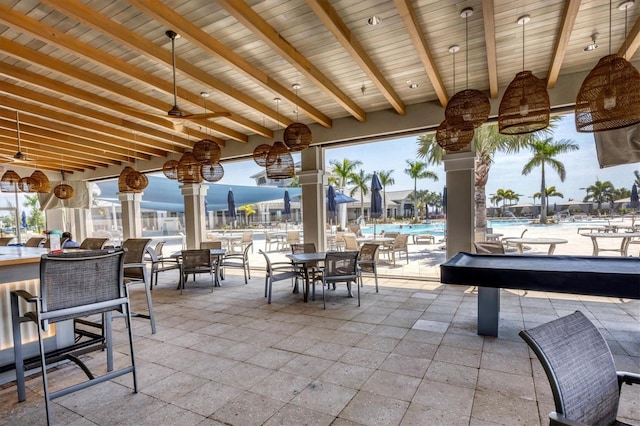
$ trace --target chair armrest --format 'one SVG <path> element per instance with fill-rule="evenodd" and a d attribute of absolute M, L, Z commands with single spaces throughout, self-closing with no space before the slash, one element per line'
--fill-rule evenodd
<path fill-rule="evenodd" d="M 617 371 L 618 381 L 621 386 L 623 382 L 624 383 L 628 385 L 636 384 L 640 384 L 640 374 L 633 373 L 621 371 Z"/>
<path fill-rule="evenodd" d="M 24 299 L 28 302 L 31 303 L 35 303 L 38 299 L 38 297 L 33 295 L 30 293 L 24 290 L 15 290 L 10 293 L 14 294 L 19 297 Z"/>
<path fill-rule="evenodd" d="M 147 266 L 146 263 L 127 263 L 122 266 L 126 269 L 127 268 L 139 267 L 143 267 L 143 268 Z"/>
<path fill-rule="evenodd" d="M 549 414 L 550 424 L 551 425 L 555 425 L 578 426 L 590 426 L 583 423 L 576 421 L 570 420 L 566 418 L 562 415 L 556 412 L 552 412 Z"/>

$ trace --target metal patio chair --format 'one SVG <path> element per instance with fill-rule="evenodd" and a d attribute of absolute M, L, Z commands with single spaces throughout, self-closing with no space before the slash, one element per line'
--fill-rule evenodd
<path fill-rule="evenodd" d="M 380 246 L 379 244 L 371 243 L 366 243 L 362 245 L 358 259 L 358 271 L 360 286 L 363 286 L 363 280 L 362 273 L 364 272 L 373 274 L 375 281 L 376 293 L 378 293 L 377 259 Z"/>
<path fill-rule="evenodd" d="M 348 297 L 352 297 L 351 284 L 354 283 L 357 289 L 358 301 L 358 306 L 360 306 L 360 287 L 358 284 L 358 268 L 357 263 L 359 252 L 355 251 L 347 251 L 343 252 L 328 252 L 325 257 L 322 277 L 323 287 L 323 308 L 326 309 L 326 305 L 325 288 L 330 284 L 334 284 L 338 282 L 345 282 L 347 285 Z"/>
<path fill-rule="evenodd" d="M 248 251 L 252 248 L 253 242 L 245 247 L 243 253 L 234 253 L 226 254 L 223 258 L 220 266 L 220 270 L 222 279 L 224 279 L 224 271 L 228 268 L 242 268 L 244 273 L 244 280 L 246 285 L 251 277 L 250 273 Z"/>
<path fill-rule="evenodd" d="M 193 274 L 195 279 L 195 274 L 209 274 L 211 285 L 211 292 L 213 292 L 214 284 L 214 275 L 216 271 L 217 264 L 212 259 L 209 248 L 202 248 L 204 249 L 182 250 L 182 260 L 180 265 L 181 279 L 181 295 L 189 274 Z"/>
<path fill-rule="evenodd" d="M 82 249 L 96 250 L 103 249 L 106 244 L 109 240 L 109 238 L 85 238 L 81 243 L 79 248 Z"/>
<path fill-rule="evenodd" d="M 259 253 L 263 255 L 266 263 L 265 280 L 265 297 L 267 297 L 268 304 L 271 304 L 273 281 L 277 281 L 286 279 L 290 279 L 293 285 L 293 278 L 297 281 L 299 277 L 291 262 L 272 262 L 266 253 L 260 249 Z"/>
<path fill-rule="evenodd" d="M 145 293 L 149 314 L 132 313 L 132 317 L 139 317 L 149 319 L 151 326 L 152 334 L 156 334 L 156 327 L 151 294 L 151 280 L 146 265 L 145 258 L 149 244 L 153 241 L 149 238 L 129 238 L 122 243 L 122 248 L 126 250 L 125 258 L 124 273 L 125 284 L 138 283 L 143 283 L 145 289 Z"/>

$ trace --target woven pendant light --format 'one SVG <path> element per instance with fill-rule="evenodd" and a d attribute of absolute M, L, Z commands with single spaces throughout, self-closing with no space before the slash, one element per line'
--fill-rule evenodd
<path fill-rule="evenodd" d="M 549 126 L 550 112 L 550 102 L 548 93 L 544 82 L 538 78 L 530 71 L 524 71 L 525 49 L 525 25 L 530 19 L 530 15 L 525 15 L 518 18 L 517 23 L 523 26 L 523 71 L 518 73 L 506 90 L 499 107 L 498 126 L 500 134 L 513 135 L 530 133 L 544 129 Z"/>
<path fill-rule="evenodd" d="M 51 184 L 47 176 L 43 172 L 39 170 L 35 170 L 30 176 L 38 182 L 36 192 L 41 193 L 51 193 Z"/>
<path fill-rule="evenodd" d="M 577 132 L 597 132 L 617 129 L 640 123 L 640 74 L 636 68 L 624 58 L 611 53 L 611 31 L 612 5 L 610 0 L 609 9 L 609 54 L 599 60 L 597 65 L 587 76 L 583 82 L 576 98 L 575 119 Z M 617 8 L 625 10 L 625 51 L 626 53 L 627 17 L 627 9 L 633 6 L 633 1 L 626 1 Z"/>
<path fill-rule="evenodd" d="M 266 160 L 266 174 L 269 179 L 287 179 L 295 176 L 295 170 L 293 158 L 289 152 L 288 148 L 284 144 L 284 143 L 277 140 L 271 148 Z"/>
<path fill-rule="evenodd" d="M 436 143 L 446 151 L 451 152 L 459 151 L 467 147 L 473 139 L 474 134 L 474 130 L 468 130 L 454 129 L 449 126 L 446 120 L 443 120 L 439 126 L 436 133 Z"/>
<path fill-rule="evenodd" d="M 203 139 L 197 142 L 196 142 L 193 148 L 193 154 L 197 161 L 203 163 L 219 163 L 221 156 L 221 150 L 219 146 L 214 141 L 207 139 Z"/>
<path fill-rule="evenodd" d="M 198 183 L 202 182 L 202 176 L 200 172 L 201 167 L 201 163 L 197 161 L 195 157 L 192 152 L 187 152 L 181 157 L 177 171 L 177 178 L 180 183 Z"/>
<path fill-rule="evenodd" d="M 163 164 L 162 171 L 165 176 L 169 179 L 174 180 L 176 180 L 178 176 L 178 172 L 177 172 L 179 164 L 180 163 L 176 160 L 169 160 Z"/>
<path fill-rule="evenodd" d="M 262 167 L 266 166 L 266 159 L 269 152 L 271 148 L 271 145 L 265 144 L 261 144 L 256 147 L 253 152 L 253 158 L 256 163 L 257 164 Z"/>
<path fill-rule="evenodd" d="M 20 176 L 16 172 L 12 170 L 7 170 L 3 175 L 0 181 L 0 192 L 19 192 L 18 185 L 20 180 Z"/>
<path fill-rule="evenodd" d="M 121 172 L 118 179 L 118 191 L 121 192 L 134 192 L 132 188 L 128 186 L 127 182 L 127 178 L 130 173 L 134 172 L 134 169 L 130 166 L 126 166 Z"/>
<path fill-rule="evenodd" d="M 140 192 L 145 189 L 148 185 L 149 181 L 145 174 L 134 170 L 127 175 L 126 180 L 126 185 L 134 192 Z"/>
<path fill-rule="evenodd" d="M 302 123 L 295 122 L 286 127 L 283 134 L 283 142 L 288 148 L 290 152 L 297 152 L 306 149 L 312 141 L 312 133 L 308 126 Z M 298 94 L 298 89 L 300 89 L 300 84 L 296 83 L 292 87 L 295 91 L 297 100 Z M 298 121 L 298 107 L 296 101 L 296 121 Z"/>
<path fill-rule="evenodd" d="M 480 91 L 466 88 L 466 89 L 455 94 L 449 101 L 445 110 L 445 117 L 449 127 L 459 130 L 471 130 L 478 127 L 487 121 L 491 108 L 488 96 L 484 93 Z M 468 54 L 468 17 L 473 14 L 473 8 L 464 8 L 459 16 L 465 18 L 466 40 L 466 72 L 467 86 L 468 88 L 468 69 L 469 65 Z"/>
<path fill-rule="evenodd" d="M 216 182 L 222 179 L 224 175 L 224 170 L 223 166 L 219 163 L 205 163 L 201 165 L 201 174 L 204 180 L 208 182 Z"/>
<path fill-rule="evenodd" d="M 37 192 L 39 182 L 35 179 L 30 176 L 28 176 L 21 178 L 18 182 L 18 190 L 21 192 L 28 193 L 32 193 Z"/>
<path fill-rule="evenodd" d="M 57 185 L 54 189 L 54 195 L 58 198 L 62 200 L 67 200 L 73 198 L 75 192 L 73 188 L 69 185 L 64 183 Z"/>

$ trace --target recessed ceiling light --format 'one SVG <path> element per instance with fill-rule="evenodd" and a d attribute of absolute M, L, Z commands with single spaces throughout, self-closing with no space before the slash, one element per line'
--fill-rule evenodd
<path fill-rule="evenodd" d="M 418 87 L 419 85 L 417 83 L 413 83 L 411 80 L 407 80 L 406 82 L 407 84 L 410 89 L 414 89 Z"/>
<path fill-rule="evenodd" d="M 375 26 L 381 24 L 382 20 L 380 17 L 374 15 L 367 20 L 368 25 Z"/>
<path fill-rule="evenodd" d="M 629 0 L 622 2 L 618 7 L 619 10 L 625 10 L 634 6 L 634 1 L 632 0 Z"/>

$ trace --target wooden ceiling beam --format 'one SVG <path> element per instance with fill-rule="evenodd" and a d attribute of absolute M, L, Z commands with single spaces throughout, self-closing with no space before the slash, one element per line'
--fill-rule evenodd
<path fill-rule="evenodd" d="M 173 94 L 173 82 L 161 79 L 131 64 L 84 43 L 80 42 L 67 34 L 52 27 L 47 26 L 16 11 L 7 6 L 0 4 L 0 22 L 13 28 L 27 33 L 49 44 L 70 52 L 94 64 L 102 66 L 126 78 L 131 79 L 146 86 L 164 91 L 169 94 Z M 202 97 L 177 87 L 178 96 L 199 109 Z M 211 122 L 211 129 L 228 137 L 235 140 L 238 136 L 238 132 Z M 240 140 L 241 143 L 247 140 Z M 242 135 L 245 139 L 247 135 Z"/>
<path fill-rule="evenodd" d="M 321 21 L 331 32 L 338 41 L 365 73 L 398 114 L 402 115 L 406 114 L 406 108 L 404 103 L 387 80 L 363 47 L 352 33 L 336 11 L 331 5 L 328 0 L 307 0 L 307 5 L 311 8 Z"/>
<path fill-rule="evenodd" d="M 394 0 L 394 3 L 405 26 L 405 27 L 422 63 L 426 73 L 442 106 L 446 107 L 449 97 L 425 37 L 411 2 L 411 0 Z"/>
<path fill-rule="evenodd" d="M 366 112 L 341 90 L 331 79 L 326 76 L 288 42 L 256 12 L 249 6 L 241 0 L 230 1 L 226 0 L 216 0 L 218 4 L 237 20 L 252 31 L 255 35 L 288 62 L 297 70 L 304 75 L 361 123 L 366 121 Z"/>
<path fill-rule="evenodd" d="M 581 0 L 565 0 L 563 12 L 559 29 L 556 38 L 549 69 L 547 76 L 547 88 L 552 89 L 556 84 L 564 58 L 570 39 L 571 34 L 576 20 L 580 5 Z"/>
<path fill-rule="evenodd" d="M 126 0 L 144 13 L 186 38 L 192 43 L 223 62 L 246 75 L 262 87 L 271 92 L 279 95 L 298 105 L 298 108 L 315 121 L 325 127 L 331 128 L 332 122 L 330 118 L 302 99 L 297 97 L 294 92 L 274 80 L 267 74 L 261 71 L 254 65 L 245 60 L 217 40 L 182 16 L 178 15 L 169 7 L 155 0 Z M 280 116 L 280 124 L 291 124 L 290 120 Z"/>
<path fill-rule="evenodd" d="M 625 42 L 618 51 L 618 55 L 625 58 L 629 61 L 631 60 L 640 46 L 640 16 L 636 19 L 635 23 L 627 35 Z"/>
<path fill-rule="evenodd" d="M 495 21 L 494 0 L 482 0 L 483 18 L 485 36 L 485 40 L 487 60 L 488 74 L 490 90 L 490 96 L 494 99 L 498 97 L 498 85 L 497 62 L 495 27 Z"/>
<path fill-rule="evenodd" d="M 43 0 L 42 2 L 54 9 L 65 14 L 102 33 L 132 50 L 164 64 L 171 70 L 172 66 L 171 52 L 153 43 L 122 25 L 104 16 L 76 0 Z M 270 108 L 260 103 L 247 94 L 204 72 L 190 63 L 176 56 L 176 68 L 191 79 L 200 83 L 209 89 L 230 97 L 262 114 L 270 117 L 274 120 L 278 120 L 277 112 Z M 261 125 L 232 112 L 228 119 L 249 130 L 270 139 L 273 138 L 273 131 Z M 225 110 L 221 106 L 207 99 L 207 104 L 211 110 Z M 171 104 L 160 109 L 166 111 L 171 108 Z"/>

